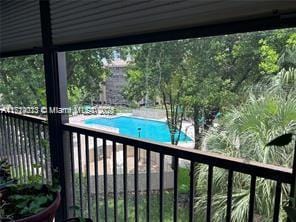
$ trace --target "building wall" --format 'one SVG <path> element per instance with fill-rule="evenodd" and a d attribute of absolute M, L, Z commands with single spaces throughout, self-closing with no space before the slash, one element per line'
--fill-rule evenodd
<path fill-rule="evenodd" d="M 104 99 L 103 103 L 110 105 L 128 105 L 128 101 L 124 99 L 123 95 L 122 94 L 125 87 L 127 83 L 126 74 L 126 68 L 124 67 L 110 67 L 111 73 L 111 74 L 106 81 L 105 84 L 104 90 L 105 90 L 103 98 Z"/>

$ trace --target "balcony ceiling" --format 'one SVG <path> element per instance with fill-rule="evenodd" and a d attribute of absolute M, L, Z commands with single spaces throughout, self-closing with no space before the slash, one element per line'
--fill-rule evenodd
<path fill-rule="evenodd" d="M 134 35 L 187 28 L 221 24 L 226 23 L 271 17 L 275 14 L 284 15 L 289 13 L 296 12 L 296 4 L 295 0 L 276 1 L 256 0 L 188 0 L 157 0 L 153 1 L 133 0 L 118 1 L 112 0 L 83 0 L 78 1 L 72 0 L 64 1 L 50 0 L 52 31 L 52 37 L 54 45 L 59 45 L 130 36 Z M 28 0 L 24 1 L 16 0 L 0 0 L 0 17 L 0 49 L 1 53 L 11 52 L 21 50 L 28 50 L 42 46 L 41 31 L 39 8 L 39 1 Z"/>

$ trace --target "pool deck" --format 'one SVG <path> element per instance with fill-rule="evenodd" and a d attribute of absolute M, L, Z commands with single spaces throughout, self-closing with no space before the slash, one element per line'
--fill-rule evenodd
<path fill-rule="evenodd" d="M 82 172 L 85 176 L 87 167 L 86 166 L 87 162 L 89 162 L 89 172 L 91 177 L 95 177 L 95 163 L 94 158 L 95 156 L 93 144 L 93 138 L 89 137 L 89 156 L 86 155 L 85 136 L 80 134 L 81 144 L 80 149 L 81 153 Z M 115 133 L 119 133 L 119 129 L 105 126 L 94 125 L 96 126 L 87 125 L 83 122 L 87 119 L 102 117 L 111 118 L 122 116 L 133 116 L 128 114 L 118 114 L 114 116 L 92 115 L 81 115 L 70 117 L 70 123 L 83 126 L 92 127 Z M 154 182 L 152 181 L 153 186 L 152 189 L 159 187 L 157 178 L 159 177 L 159 154 L 151 152 L 151 173 L 153 173 Z M 173 186 L 173 181 L 171 180 L 173 171 L 172 172 L 171 166 L 172 160 L 170 156 L 165 156 L 164 165 L 164 175 L 166 179 L 165 189 L 171 189 Z M 106 141 L 107 149 L 106 148 L 107 162 L 107 175 L 112 178 L 113 172 L 113 155 L 112 148 L 113 144 L 112 141 Z M 139 173 L 143 175 L 139 179 L 139 184 L 144 184 L 145 180 L 146 166 L 146 151 L 141 149 L 139 151 Z M 117 147 L 116 156 L 117 161 L 116 165 L 118 177 L 123 174 L 123 149 L 122 144 L 117 143 L 116 146 Z M 132 176 L 134 173 L 134 147 L 128 146 L 127 153 L 127 164 L 128 176 Z M 98 149 L 98 154 L 97 158 L 98 170 L 97 175 L 101 178 L 104 174 L 103 170 L 102 147 L 102 140 L 98 139 L 97 141 Z M 79 172 L 78 157 L 77 135 L 73 135 L 74 155 L 74 170 L 77 174 Z M 194 138 L 194 129 L 192 125 L 189 121 L 184 121 L 183 124 L 182 131 L 192 138 Z M 194 140 L 186 142 L 179 142 L 178 146 L 184 147 L 190 149 L 194 148 Z M 189 167 L 189 162 L 180 158 L 179 167 Z M 145 119 L 161 121 L 165 122 L 167 119 L 162 119 L 142 118 Z"/>

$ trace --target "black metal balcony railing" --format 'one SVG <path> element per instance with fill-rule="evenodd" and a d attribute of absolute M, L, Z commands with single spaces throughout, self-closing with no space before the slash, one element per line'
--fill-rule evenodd
<path fill-rule="evenodd" d="M 48 144 L 48 133 L 47 124 L 43 118 L 24 116 L 11 113 L 0 113 L 0 151 L 1 159 L 7 159 L 12 166 L 12 176 L 18 178 L 22 182 L 28 182 L 32 176 L 40 176 L 43 182 L 51 182 L 50 154 Z"/>
<path fill-rule="evenodd" d="M 253 221 L 255 204 L 256 178 L 275 181 L 276 185 L 273 212 L 273 221 L 278 221 L 281 206 L 282 184 L 292 184 L 292 170 L 286 168 L 228 157 L 212 153 L 134 139 L 90 128 L 69 124 L 64 124 L 63 129 L 65 136 L 65 144 L 68 144 L 70 161 L 69 173 L 70 177 L 67 202 L 67 206 L 79 206 L 79 211 L 72 214 L 93 218 L 96 221 L 130 221 L 130 208 L 133 208 L 133 217 L 135 221 L 152 221 L 152 202 L 152 196 L 156 191 L 158 195 L 158 202 L 157 217 L 160 221 L 164 221 L 164 196 L 166 190 L 171 190 L 173 194 L 172 202 L 172 221 L 177 221 L 179 212 L 187 210 L 187 208 L 180 209 L 178 205 L 179 199 L 178 179 L 179 175 L 179 170 L 171 170 L 171 163 L 174 169 L 178 169 L 181 164 L 190 164 L 190 189 L 188 203 L 188 220 L 192 222 L 197 213 L 194 209 L 195 196 L 194 173 L 195 164 L 206 164 L 208 168 L 208 182 L 206 216 L 206 221 L 211 221 L 212 209 L 213 169 L 222 168 L 228 172 L 226 221 L 231 222 L 233 181 L 234 173 L 241 173 L 251 176 L 248 221 Z M 47 139 L 46 124 L 43 119 L 2 112 L 0 116 L 0 149 L 1 159 L 6 158 L 13 166 L 13 175 L 20 178 L 25 182 L 31 174 L 37 174 L 40 169 L 44 181 L 49 180 L 50 170 L 48 150 L 41 146 L 42 141 Z M 140 203 L 145 200 L 145 218 L 142 218 L 143 209 L 139 209 Z M 129 200 L 132 195 L 134 198 L 132 207 Z M 33 169 L 35 164 L 40 165 L 40 168 Z M 47 156 L 46 161 L 42 160 L 41 156 Z"/>

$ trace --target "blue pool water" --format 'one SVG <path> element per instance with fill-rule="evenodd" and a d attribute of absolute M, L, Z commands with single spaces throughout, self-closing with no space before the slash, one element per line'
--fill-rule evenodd
<path fill-rule="evenodd" d="M 116 117 L 114 118 L 96 118 L 85 120 L 85 124 L 94 126 L 97 125 L 102 125 L 119 129 L 120 134 L 132 137 L 139 138 L 139 132 L 138 128 L 141 128 L 140 133 L 140 138 L 154 141 L 159 142 L 170 142 L 170 136 L 169 129 L 167 123 L 158 121 L 143 119 L 132 117 Z M 185 133 L 181 132 L 180 141 L 192 141 Z"/>

